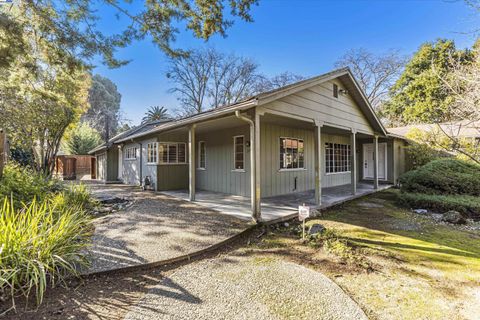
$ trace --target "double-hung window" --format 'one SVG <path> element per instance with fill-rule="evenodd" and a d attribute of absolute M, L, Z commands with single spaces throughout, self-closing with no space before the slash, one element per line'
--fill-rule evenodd
<path fill-rule="evenodd" d="M 245 140 L 243 135 L 239 136 L 235 136 L 233 137 L 234 141 L 234 169 L 237 170 L 244 170 L 245 156 Z"/>
<path fill-rule="evenodd" d="M 206 148 L 205 141 L 199 141 L 198 144 L 198 169 L 206 169 Z"/>
<path fill-rule="evenodd" d="M 158 144 L 157 142 L 147 143 L 147 163 L 151 164 L 155 164 L 158 163 Z"/>
<path fill-rule="evenodd" d="M 125 153 L 125 160 L 135 160 L 137 157 L 137 148 L 135 147 L 128 147 L 130 148 L 126 148 Z"/>
<path fill-rule="evenodd" d="M 280 140 L 280 169 L 301 169 L 305 168 L 305 157 L 304 140 L 302 139 L 281 137 Z"/>
<path fill-rule="evenodd" d="M 185 164 L 187 160 L 186 157 L 186 143 L 173 143 L 159 142 L 159 162 L 162 164 Z"/>
<path fill-rule="evenodd" d="M 325 163 L 326 173 L 346 173 L 351 171 L 351 146 L 347 144 L 329 143 L 325 143 Z"/>

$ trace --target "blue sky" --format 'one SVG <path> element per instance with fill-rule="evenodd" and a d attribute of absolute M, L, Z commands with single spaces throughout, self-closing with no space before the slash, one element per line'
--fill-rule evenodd
<path fill-rule="evenodd" d="M 351 1 L 343 0 L 260 0 L 259 5 L 253 9 L 254 23 L 248 23 L 238 20 L 228 32 L 228 38 L 215 36 L 208 43 L 194 38 L 187 32 L 181 32 L 175 45 L 182 48 L 194 48 L 209 45 L 222 51 L 253 58 L 260 66 L 260 72 L 270 76 L 286 71 L 306 76 L 313 76 L 329 71 L 337 59 L 348 49 L 362 47 L 375 53 L 381 53 L 391 49 L 399 49 L 401 53 L 407 55 L 411 54 L 424 42 L 442 38 L 455 39 L 458 48 L 470 47 L 474 41 L 473 35 L 464 33 L 478 28 L 479 17 L 462 1 L 420 0 Z M 149 106 L 158 105 L 164 106 L 173 111 L 178 107 L 178 101 L 168 90 L 173 84 L 164 76 L 167 68 L 165 55 L 147 39 L 119 50 L 118 57 L 132 60 L 128 65 L 117 69 L 110 69 L 99 64 L 94 72 L 107 77 L 116 83 L 122 96 L 121 108 L 126 118 L 131 120 L 131 124 L 137 124 Z M 102 20 L 99 26 L 106 32 L 115 32 L 120 23 L 113 18 L 107 18 Z"/>

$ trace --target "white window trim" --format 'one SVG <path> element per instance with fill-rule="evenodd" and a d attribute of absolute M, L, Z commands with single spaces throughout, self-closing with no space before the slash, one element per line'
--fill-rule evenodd
<path fill-rule="evenodd" d="M 136 160 L 137 158 L 137 147 L 127 147 L 129 148 L 125 148 L 125 155 L 124 159 L 125 161 L 129 161 Z M 128 150 L 132 150 L 130 149 L 135 149 L 134 152 L 134 157 L 128 157 Z"/>
<path fill-rule="evenodd" d="M 148 142 L 146 148 L 146 157 L 147 161 L 146 164 L 149 165 L 154 165 L 158 164 L 158 157 L 159 159 L 158 152 L 158 142 Z M 150 153 L 149 152 L 149 145 L 156 145 L 156 162 L 150 162 L 148 161 Z"/>
<path fill-rule="evenodd" d="M 187 145 L 187 144 L 188 143 L 184 142 L 163 141 L 157 143 L 160 145 L 161 144 L 166 144 L 167 146 L 167 159 L 168 161 L 169 149 L 169 145 L 176 144 L 177 146 L 177 162 L 163 162 L 163 159 L 160 159 L 159 149 L 157 146 L 157 153 L 158 165 L 183 165 L 188 164 Z M 178 162 L 178 146 L 180 145 L 185 145 L 185 161 L 183 162 Z"/>
<path fill-rule="evenodd" d="M 279 167 L 278 171 L 280 172 L 287 171 L 298 171 L 307 170 L 305 158 L 305 139 L 303 138 L 298 138 L 290 137 L 280 136 L 278 140 L 277 141 L 279 142 L 278 149 L 277 149 L 280 153 L 280 146 L 281 148 L 280 141 L 282 139 L 288 139 L 300 141 L 300 139 L 303 143 L 304 147 L 304 154 L 303 165 L 302 167 L 294 168 L 282 168 L 281 166 L 281 162 L 282 161 L 278 160 Z"/>
<path fill-rule="evenodd" d="M 207 166 L 207 154 L 206 145 L 205 141 L 198 141 L 198 155 L 197 166 L 197 170 L 206 170 Z M 202 143 L 203 143 L 205 151 L 205 163 L 204 167 L 202 167 L 200 166 L 201 162 L 201 147 L 200 147 Z"/>
<path fill-rule="evenodd" d="M 338 172 L 332 172 L 328 173 L 327 170 L 327 165 L 325 157 L 326 155 L 326 148 L 327 150 L 326 144 L 329 143 L 333 144 L 333 145 L 337 144 L 341 145 L 345 145 L 350 146 L 350 152 L 352 152 L 351 145 L 351 144 L 346 143 L 328 142 L 324 142 L 324 155 L 323 160 L 325 164 L 324 165 L 324 172 L 326 176 L 344 174 L 351 174 L 351 170 Z M 352 164 L 351 161 L 351 154 L 349 158 L 350 164 L 350 168 Z"/>
<path fill-rule="evenodd" d="M 233 167 L 232 171 L 235 172 L 245 172 L 245 167 L 246 165 L 245 161 L 246 159 L 245 154 L 246 150 L 245 143 L 245 136 L 243 135 L 235 135 L 237 136 L 233 136 Z M 241 169 L 237 169 L 236 166 L 236 138 L 239 138 L 237 137 L 242 137 L 243 139 L 242 147 L 243 151 L 242 153 L 243 155 L 243 168 Z"/>

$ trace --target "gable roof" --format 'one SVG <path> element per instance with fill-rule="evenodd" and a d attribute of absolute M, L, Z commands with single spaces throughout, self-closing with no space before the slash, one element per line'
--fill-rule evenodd
<path fill-rule="evenodd" d="M 259 101 L 259 105 L 264 104 L 301 91 L 330 80 L 338 78 L 343 84 L 348 91 L 348 93 L 358 105 L 365 116 L 374 129 L 374 131 L 383 135 L 387 135 L 387 132 L 374 110 L 365 94 L 361 88 L 348 67 L 345 67 L 311 78 L 294 83 L 268 92 L 262 93 L 256 96 Z"/>
<path fill-rule="evenodd" d="M 231 105 L 223 106 L 210 110 L 169 122 L 160 124 L 148 130 L 134 131 L 122 136 L 113 141 L 119 143 L 151 134 L 180 127 L 209 119 L 212 119 L 233 113 L 238 110 L 245 110 L 253 107 L 262 105 L 280 98 L 333 79 L 338 78 L 345 86 L 349 93 L 358 105 L 365 116 L 376 132 L 385 136 L 387 132 L 372 107 L 370 103 L 355 79 L 349 68 L 341 68 L 318 76 L 307 79 L 276 89 L 258 94 Z M 95 149 L 91 151 L 95 152 Z"/>
<path fill-rule="evenodd" d="M 439 128 L 443 131 L 449 135 L 461 137 L 471 137 L 480 138 L 480 122 L 477 122 L 465 119 L 460 121 L 442 123 L 438 124 L 420 124 L 404 126 L 400 127 L 388 128 L 388 132 L 404 137 L 413 129 L 417 129 L 428 132 L 432 131 Z"/>
<path fill-rule="evenodd" d="M 162 119 L 160 120 L 156 120 L 143 123 L 138 126 L 134 127 L 130 129 L 120 133 L 111 138 L 108 142 L 102 144 L 89 151 L 89 155 L 94 153 L 110 147 L 114 143 L 125 137 L 130 136 L 134 134 L 140 134 L 144 132 L 147 132 L 156 127 L 164 123 L 171 122 L 173 119 Z"/>

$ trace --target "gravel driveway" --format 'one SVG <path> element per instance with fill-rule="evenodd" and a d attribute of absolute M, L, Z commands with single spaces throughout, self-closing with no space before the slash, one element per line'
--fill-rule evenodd
<path fill-rule="evenodd" d="M 266 258 L 227 255 L 227 256 L 203 261 L 182 267 L 153 287 L 126 316 L 125 320 L 170 319 L 314 319 L 367 319 L 364 313 L 350 297 L 332 281 L 322 274 L 293 263 Z"/>
<path fill-rule="evenodd" d="M 93 244 L 89 251 L 92 264 L 88 272 L 107 270 L 163 260 L 194 252 L 212 245 L 236 234 L 248 227 L 248 223 L 230 216 L 223 215 L 213 210 L 185 201 L 152 192 L 141 192 L 138 187 L 132 187 L 121 185 L 94 185 L 90 186 L 93 193 L 102 195 L 109 194 L 134 200 L 134 205 L 124 210 L 99 218 L 95 222 L 95 232 L 93 238 Z"/>

